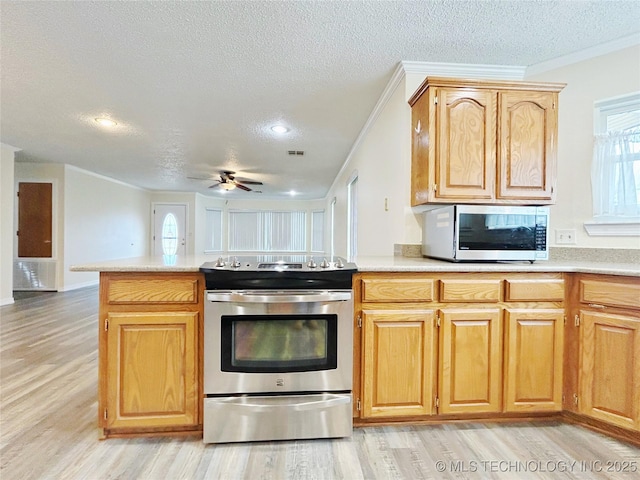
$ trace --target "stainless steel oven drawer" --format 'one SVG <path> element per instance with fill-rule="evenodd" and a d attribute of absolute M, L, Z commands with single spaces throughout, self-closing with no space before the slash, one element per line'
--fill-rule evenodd
<path fill-rule="evenodd" d="M 208 443 L 217 443 L 255 441 L 344 437 L 352 435 L 352 394 L 340 394 L 322 393 L 320 394 L 264 396 L 211 397 L 204 400 L 203 442 Z"/>

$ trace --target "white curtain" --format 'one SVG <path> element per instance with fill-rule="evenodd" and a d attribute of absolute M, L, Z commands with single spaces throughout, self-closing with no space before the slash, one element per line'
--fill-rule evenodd
<path fill-rule="evenodd" d="M 229 211 L 229 251 L 288 252 L 304 252 L 306 244 L 306 212 L 300 211 L 279 212 L 275 211 Z"/>
<path fill-rule="evenodd" d="M 640 216 L 640 212 L 636 182 L 636 175 L 640 174 L 640 128 L 628 131 L 610 133 L 595 136 L 593 161 L 591 174 L 592 182 L 594 216 L 628 216 L 635 217 Z M 634 172 L 634 162 L 636 166 L 636 172 Z"/>

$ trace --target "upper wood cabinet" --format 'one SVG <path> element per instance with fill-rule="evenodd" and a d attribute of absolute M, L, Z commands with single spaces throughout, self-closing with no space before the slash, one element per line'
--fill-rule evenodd
<path fill-rule="evenodd" d="M 412 110 L 412 205 L 461 202 L 466 203 L 553 204 L 555 197 L 554 187 L 556 170 L 558 93 L 565 84 L 496 81 L 490 82 L 428 77 L 409 100 Z"/>

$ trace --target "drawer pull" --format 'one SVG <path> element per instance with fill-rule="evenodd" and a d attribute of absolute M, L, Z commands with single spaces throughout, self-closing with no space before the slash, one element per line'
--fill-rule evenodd
<path fill-rule="evenodd" d="M 591 303 L 587 305 L 590 306 L 588 307 L 599 309 L 605 309 L 606 307 L 606 306 L 599 304 L 595 304 Z"/>

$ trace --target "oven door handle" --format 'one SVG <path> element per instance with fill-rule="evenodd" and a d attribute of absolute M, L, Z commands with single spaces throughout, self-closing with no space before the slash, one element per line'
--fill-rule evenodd
<path fill-rule="evenodd" d="M 325 409 L 350 403 L 351 399 L 351 394 L 318 394 L 302 396 L 297 396 L 279 395 L 268 397 L 231 397 L 215 399 L 215 403 L 222 403 L 236 407 L 254 411 L 271 412 L 283 409 L 301 411 Z"/>
<path fill-rule="evenodd" d="M 297 303 L 350 301 L 353 293 L 349 290 L 335 291 L 325 291 L 321 290 L 315 291 L 213 291 L 207 292 L 206 297 L 207 301 L 214 302 L 256 303 Z"/>

